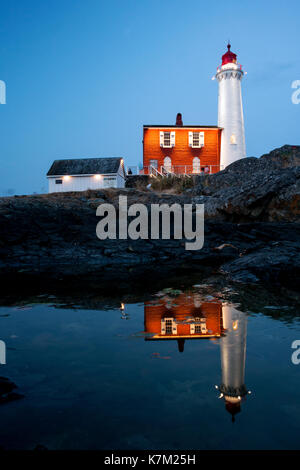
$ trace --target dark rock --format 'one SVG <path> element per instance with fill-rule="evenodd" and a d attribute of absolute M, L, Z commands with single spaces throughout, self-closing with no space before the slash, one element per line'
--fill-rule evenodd
<path fill-rule="evenodd" d="M 24 395 L 14 392 L 14 391 L 17 387 L 18 386 L 7 378 L 3 377 L 0 377 L 0 404 L 4 404 L 13 401 L 21 399 L 25 396 Z"/>
<path fill-rule="evenodd" d="M 196 184 L 193 191 L 195 203 L 201 200 L 205 205 L 205 211 L 207 218 L 237 222 L 260 221 L 300 221 L 300 146 L 285 146 L 259 158 L 244 158 L 229 165 L 225 170 L 213 175 L 202 176 L 196 177 Z"/>
<path fill-rule="evenodd" d="M 47 447 L 42 444 L 37 444 L 35 448 L 32 450 L 37 451 L 47 451 L 48 449 Z"/>
<path fill-rule="evenodd" d="M 4 395 L 9 393 L 13 390 L 17 388 L 16 384 L 15 384 L 9 380 L 10 379 L 4 377 L 0 377 L 0 395 Z"/>
<path fill-rule="evenodd" d="M 221 173 L 197 178 L 194 190 L 177 195 L 156 193 L 129 188 L 54 194 L 0 198 L 0 270 L 1 286 L 3 290 L 42 283 L 80 284 L 84 280 L 100 289 L 110 290 L 123 289 L 153 283 L 160 278 L 176 273 L 181 276 L 188 272 L 212 271 L 217 269 L 230 280 L 241 282 L 254 282 L 263 281 L 297 288 L 299 280 L 299 243 L 300 235 L 299 182 L 300 178 L 299 147 L 286 146 L 258 159 L 248 158 L 234 163 Z M 98 240 L 95 231 L 98 220 L 95 209 L 104 201 L 115 205 L 117 209 L 119 195 L 127 195 L 129 204 L 144 203 L 149 209 L 151 204 L 174 204 L 205 203 L 206 216 L 204 248 L 198 251 L 186 251 L 184 240 Z"/>
<path fill-rule="evenodd" d="M 128 188 L 142 189 L 146 189 L 146 186 L 149 184 L 150 180 L 150 176 L 148 175 L 127 175 L 125 183 L 125 187 Z"/>

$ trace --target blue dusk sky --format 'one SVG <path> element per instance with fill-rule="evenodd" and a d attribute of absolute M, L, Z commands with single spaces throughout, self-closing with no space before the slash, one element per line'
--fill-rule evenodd
<path fill-rule="evenodd" d="M 1 134 L 1 164 L 0 195 L 47 192 L 46 172 L 54 159 L 105 156 L 123 156 L 127 165 L 138 165 L 142 160 L 142 124 L 174 124 L 177 111 L 182 113 L 184 124 L 217 125 L 217 82 L 211 80 L 226 48 L 228 38 L 247 74 L 243 81 L 243 94 L 247 156 L 258 156 L 284 144 L 300 144 L 300 106 L 292 103 L 292 82 L 300 79 L 299 34 L 300 1 L 246 1 L 140 0 L 18 0 L 1 1 L 0 28 L 0 79 L 6 83 L 6 104 L 0 105 Z"/>

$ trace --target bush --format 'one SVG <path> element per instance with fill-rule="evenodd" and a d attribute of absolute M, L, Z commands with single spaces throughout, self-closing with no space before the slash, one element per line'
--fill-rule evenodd
<path fill-rule="evenodd" d="M 155 177 L 151 178 L 151 186 L 153 190 L 160 192 L 166 190 L 170 190 L 177 194 L 181 193 L 187 189 L 193 188 L 195 184 L 193 178 L 188 176 L 184 176 L 180 177 L 176 176 L 170 176 L 166 177 Z"/>

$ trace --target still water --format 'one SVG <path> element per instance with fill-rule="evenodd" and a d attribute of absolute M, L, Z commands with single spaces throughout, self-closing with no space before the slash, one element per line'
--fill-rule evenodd
<path fill-rule="evenodd" d="M 50 299 L 39 303 L 0 308 L 0 339 L 6 343 L 6 365 L 0 365 L 0 376 L 9 378 L 19 387 L 14 391 L 25 396 L 21 399 L 0 404 L 0 449 L 32 449 L 41 445 L 51 449 L 293 449 L 299 449 L 300 417 L 300 366 L 292 363 L 292 342 L 300 338 L 300 322 L 298 317 L 289 313 L 289 305 L 276 306 L 266 305 L 257 313 L 240 311 L 239 305 L 202 295 L 194 287 L 181 292 L 166 289 L 144 302 L 118 304 L 112 308 L 84 308 L 74 305 L 61 305 Z"/>

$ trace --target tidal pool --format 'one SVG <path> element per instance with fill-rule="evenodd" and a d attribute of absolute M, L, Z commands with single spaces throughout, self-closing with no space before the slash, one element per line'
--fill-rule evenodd
<path fill-rule="evenodd" d="M 0 365 L 0 375 L 14 382 L 19 387 L 13 391 L 25 396 L 17 400 L 4 400 L 0 405 L 1 426 L 0 431 L 0 449 L 33 449 L 39 446 L 54 449 L 299 449 L 300 415 L 299 377 L 300 367 L 292 362 L 292 343 L 300 338 L 300 321 L 289 305 L 265 305 L 260 312 L 241 311 L 239 305 L 208 295 L 203 295 L 195 287 L 181 291 L 166 289 L 144 302 L 127 303 L 117 302 L 118 307 L 108 307 L 96 302 L 91 309 L 69 303 L 62 304 L 53 299 L 40 297 L 44 303 L 0 307 L 0 339 L 6 347 L 6 364 Z"/>

